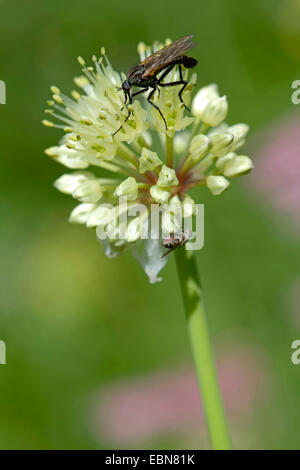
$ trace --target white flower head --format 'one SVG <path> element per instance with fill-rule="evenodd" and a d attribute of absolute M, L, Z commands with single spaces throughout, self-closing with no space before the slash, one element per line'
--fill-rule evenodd
<path fill-rule="evenodd" d="M 200 89 L 193 100 L 192 109 L 193 114 L 202 121 L 209 126 L 218 126 L 226 118 L 228 110 L 228 105 L 226 96 L 220 97 L 218 92 L 218 88 L 216 84 L 212 84 Z"/>
<path fill-rule="evenodd" d="M 71 92 L 71 97 L 67 96 L 56 86 L 51 87 L 52 99 L 48 101 L 47 118 L 42 123 L 48 127 L 58 127 L 65 133 L 60 142 L 44 151 L 47 155 L 72 171 L 58 178 L 53 185 L 61 192 L 70 195 L 79 202 L 72 211 L 69 218 L 70 222 L 84 224 L 89 228 L 95 228 L 99 240 L 107 257 L 118 256 L 129 246 L 152 283 L 160 280 L 158 274 L 169 258 L 161 256 L 165 253 L 161 237 L 181 230 L 182 219 L 193 217 L 197 212 L 196 202 L 188 193 L 189 189 L 198 186 L 200 191 L 207 187 L 213 195 L 220 195 L 230 184 L 228 179 L 246 173 L 252 169 L 253 165 L 249 157 L 237 154 L 238 149 L 244 144 L 249 129 L 247 125 L 241 123 L 230 126 L 224 122 L 228 111 L 227 96 L 220 96 L 216 84 L 209 85 L 197 91 L 193 100 L 191 95 L 198 79 L 195 73 L 188 75 L 188 70 L 175 65 L 164 78 L 161 85 L 152 94 L 153 88 L 125 103 L 122 85 L 127 76 L 113 69 L 102 47 L 100 57 L 92 56 L 92 67 L 81 57 L 77 58 L 82 71 L 74 80 L 77 89 Z M 152 238 L 151 213 L 153 205 L 161 211 L 161 231 L 156 238 Z M 138 49 L 141 61 L 166 45 L 156 41 L 151 48 L 140 42 Z M 168 83 L 180 81 L 181 75 L 186 85 L 167 86 Z M 146 100 L 151 92 L 151 104 Z"/>

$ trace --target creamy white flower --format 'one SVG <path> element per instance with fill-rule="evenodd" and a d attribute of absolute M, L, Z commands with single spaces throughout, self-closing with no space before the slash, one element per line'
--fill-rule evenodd
<path fill-rule="evenodd" d="M 222 176 L 218 176 L 210 175 L 207 179 L 207 185 L 209 189 L 213 195 L 218 195 L 222 193 L 229 185 L 230 184 L 228 180 Z"/>
<path fill-rule="evenodd" d="M 196 214 L 196 203 L 189 195 L 185 197 L 182 204 L 183 213 L 183 217 L 191 217 L 191 216 Z"/>
<path fill-rule="evenodd" d="M 85 224 L 87 221 L 92 211 L 95 209 L 96 205 L 91 203 L 82 203 L 74 208 L 70 215 L 69 220 L 70 222 L 74 223 Z"/>
<path fill-rule="evenodd" d="M 156 203 L 161 204 L 166 203 L 168 200 L 170 196 L 170 191 L 166 189 L 164 189 L 157 185 L 153 185 L 150 189 L 150 194 Z"/>
<path fill-rule="evenodd" d="M 223 95 L 223 97 L 212 99 L 207 105 L 202 115 L 202 121 L 206 124 L 210 126 L 216 126 L 220 124 L 226 117 L 228 112 L 228 108 L 227 97 Z"/>
<path fill-rule="evenodd" d="M 86 172 L 82 171 L 82 172 L 77 171 L 72 173 L 66 174 L 64 174 L 60 177 L 54 182 L 54 187 L 60 191 L 66 194 L 72 194 L 79 185 L 91 179 L 95 178 L 95 176 L 90 172 Z"/>
<path fill-rule="evenodd" d="M 77 186 L 73 192 L 72 191 L 72 196 L 82 202 L 94 203 L 98 202 L 101 198 L 103 194 L 101 187 L 98 181 L 96 180 L 88 180 Z"/>
<path fill-rule="evenodd" d="M 159 158 L 156 152 L 154 152 L 145 147 L 142 149 L 142 153 L 141 156 L 139 160 L 139 170 L 142 174 L 146 172 L 147 171 L 152 171 L 159 166 L 162 165 L 162 161 Z"/>
<path fill-rule="evenodd" d="M 219 134 L 215 134 L 210 137 L 211 146 L 210 151 L 214 156 L 220 157 L 224 156 L 230 151 L 233 141 L 234 138 L 232 134 L 228 133 L 221 133 Z"/>
<path fill-rule="evenodd" d="M 243 174 L 248 172 L 253 168 L 253 164 L 250 158 L 247 156 L 241 155 L 243 156 L 236 156 L 232 159 L 226 163 L 224 170 L 224 175 L 227 177 L 231 177 Z"/>
<path fill-rule="evenodd" d="M 182 85 L 167 87 L 161 87 L 160 90 L 155 92 L 154 97 L 154 101 L 161 111 L 167 124 L 167 130 L 159 112 L 152 105 L 150 108 L 151 122 L 153 127 L 159 132 L 165 133 L 173 138 L 175 132 L 183 130 L 193 122 L 193 118 L 184 115 L 185 109 L 178 96 L 179 91 Z M 188 84 L 185 88 L 182 96 L 184 103 L 189 106 L 191 99 L 191 92 L 196 82 L 196 74 L 193 74 L 189 80 Z M 139 47 L 140 57 L 147 56 L 164 46 L 163 44 L 157 44 L 153 49 L 142 46 Z M 177 67 L 174 67 L 164 81 L 165 83 L 177 81 L 180 79 Z M 183 76 L 187 77 L 187 71 L 185 71 Z"/>
<path fill-rule="evenodd" d="M 226 166 L 226 164 L 233 160 L 236 156 L 237 155 L 233 152 L 230 152 L 224 156 L 217 159 L 216 166 L 217 169 L 223 172 Z"/>
<path fill-rule="evenodd" d="M 193 100 L 192 105 L 192 111 L 193 115 L 198 117 L 201 119 L 204 112 L 209 102 L 215 99 L 219 98 L 218 88 L 216 84 L 212 84 L 201 88 L 196 94 Z"/>
<path fill-rule="evenodd" d="M 148 214 L 146 210 L 144 213 L 130 221 L 128 224 L 126 235 L 126 238 L 129 243 L 135 242 L 137 240 L 141 238 L 147 234 L 148 220 Z"/>
<path fill-rule="evenodd" d="M 175 170 L 166 166 L 167 165 L 163 165 L 159 173 L 159 177 L 157 183 L 158 186 L 163 187 L 177 186 L 178 185 L 178 181 Z"/>
<path fill-rule="evenodd" d="M 190 147 L 190 155 L 193 162 L 199 161 L 203 156 L 205 156 L 209 148 L 210 144 L 210 140 L 206 135 L 200 134 L 199 134 L 192 139 Z"/>
<path fill-rule="evenodd" d="M 88 228 L 96 228 L 96 233 L 105 253 L 109 257 L 117 256 L 130 246 L 152 283 L 161 279 L 157 275 L 167 262 L 161 242 L 161 236 L 181 231 L 183 219 L 192 217 L 197 211 L 196 202 L 187 194 L 190 188 L 198 186 L 200 192 L 206 187 L 215 195 L 221 194 L 230 184 L 227 179 L 250 171 L 253 166 L 251 158 L 234 153 L 245 143 L 248 126 L 241 123 L 231 126 L 223 122 L 228 112 L 227 98 L 219 95 L 217 85 L 213 84 L 199 90 L 192 101 L 191 97 L 196 81 L 196 73 L 188 78 L 188 70 L 183 70 L 184 79 L 189 81 L 182 94 L 184 104 L 192 107 L 192 114 L 188 113 L 178 95 L 182 85 L 167 87 L 158 87 L 152 97 L 153 106 L 142 96 L 129 104 L 124 104 L 124 94 L 121 86 L 126 76 L 113 69 L 102 47 L 100 58 L 92 57 L 93 67 L 88 66 L 82 57 L 77 58 L 83 73 L 74 79 L 79 90 L 73 90 L 70 97 L 63 94 L 57 86 L 51 86 L 52 99 L 48 103 L 47 114 L 49 118 L 42 122 L 48 127 L 57 127 L 64 130 L 65 134 L 57 146 L 49 147 L 45 153 L 66 167 L 74 171 L 64 174 L 55 181 L 54 186 L 62 192 L 71 195 L 81 203 L 72 210 L 69 218 L 70 222 L 85 224 Z M 159 239 L 144 239 L 150 229 L 151 207 L 155 202 L 162 215 Z M 165 45 L 156 42 L 151 48 L 140 42 L 138 48 L 142 60 Z M 164 84 L 180 80 L 178 67 L 174 67 L 164 79 Z M 151 146 L 158 143 L 157 149 Z"/>
<path fill-rule="evenodd" d="M 180 220 L 176 215 L 176 211 L 175 213 L 171 211 L 165 211 L 162 216 L 162 229 L 163 233 L 166 237 L 173 233 L 177 232 L 181 229 L 181 225 Z"/>
<path fill-rule="evenodd" d="M 228 133 L 232 134 L 234 139 L 231 148 L 232 151 L 234 151 L 241 147 L 243 144 L 244 146 L 246 136 L 249 131 L 249 126 L 246 124 L 242 123 L 231 126 L 226 129 Z"/>
<path fill-rule="evenodd" d="M 218 92 L 218 88 L 216 84 L 212 84 L 202 88 L 199 90 L 194 99 L 192 105 L 192 113 L 204 123 L 209 126 L 217 126 L 226 118 L 228 110 L 228 104 L 226 96 L 220 97 Z"/>
<path fill-rule="evenodd" d="M 125 196 L 130 200 L 134 200 L 137 198 L 138 192 L 138 184 L 135 179 L 134 177 L 129 177 L 121 183 L 116 189 L 114 193 L 116 197 L 117 196 Z"/>
<path fill-rule="evenodd" d="M 89 213 L 89 217 L 87 218 L 86 223 L 87 227 L 96 227 L 100 225 L 105 225 L 111 223 L 116 216 L 116 209 L 113 207 L 109 206 L 105 204 L 102 204 Z"/>
<path fill-rule="evenodd" d="M 84 160 L 81 153 L 74 149 L 67 148 L 65 144 L 64 145 L 51 147 L 45 150 L 45 153 L 63 165 L 71 169 L 84 169 L 88 167 L 89 163 Z"/>

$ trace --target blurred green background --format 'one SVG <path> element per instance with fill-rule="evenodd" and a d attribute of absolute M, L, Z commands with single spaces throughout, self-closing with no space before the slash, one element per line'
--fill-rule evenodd
<path fill-rule="evenodd" d="M 105 259 L 93 231 L 68 224 L 67 217 L 75 202 L 55 190 L 51 184 L 65 170 L 43 154 L 45 148 L 56 144 L 62 133 L 42 127 L 41 121 L 50 85 L 55 84 L 67 93 L 73 88 L 73 77 L 80 73 L 76 58 L 79 54 L 87 59 L 104 45 L 115 68 L 126 71 L 137 61 L 136 44 L 141 40 L 149 43 L 169 37 L 174 39 L 193 32 L 199 45 L 196 49 L 198 84 L 218 83 L 221 93 L 226 93 L 230 103 L 228 122 L 249 122 L 251 131 L 247 152 L 255 154 L 258 134 L 282 116 L 294 110 L 290 98 L 292 81 L 300 78 L 300 1 L 255 0 L 242 3 L 237 0 L 152 1 L 148 3 L 137 1 L 42 1 L 1 0 L 0 5 L 0 45 L 1 57 L 0 78 L 7 84 L 7 105 L 0 105 L 1 171 L 1 298 L 0 337 L 7 344 L 7 365 L 0 365 L 0 449 L 74 449 L 117 448 L 121 444 L 92 431 L 89 397 L 107 383 L 152 373 L 159 369 L 172 370 L 190 357 L 190 353 L 174 260 L 171 256 L 160 284 L 151 286 L 135 260 L 127 253 L 114 260 Z M 286 297 L 288 288 L 299 275 L 300 259 L 300 237 L 289 229 L 281 230 L 279 218 L 250 190 L 245 177 L 235 181 L 223 196 L 215 198 L 203 190 L 198 190 L 197 201 L 205 203 L 205 248 L 197 255 L 204 287 L 211 331 L 216 349 L 225 340 L 231 344 L 252 344 L 264 357 L 268 391 L 257 402 L 250 416 L 232 419 L 231 426 L 235 448 L 299 448 L 300 433 L 299 368 L 291 363 L 291 342 L 300 337 L 299 324 L 292 322 Z M 140 443 L 132 442 L 128 447 L 177 448 L 208 445 L 199 429 L 199 439 L 185 440 L 175 433 L 152 436 Z"/>

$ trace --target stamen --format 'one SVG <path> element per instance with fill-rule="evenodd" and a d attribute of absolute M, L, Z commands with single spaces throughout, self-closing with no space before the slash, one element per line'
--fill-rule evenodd
<path fill-rule="evenodd" d="M 59 95 L 60 93 L 60 89 L 57 87 L 53 85 L 53 86 L 50 87 L 50 91 L 54 94 Z"/>
<path fill-rule="evenodd" d="M 78 56 L 77 59 L 79 63 L 81 66 L 85 66 L 85 62 L 86 63 L 84 59 L 80 56 Z"/>
<path fill-rule="evenodd" d="M 54 123 L 53 123 L 50 121 L 46 120 L 42 120 L 42 124 L 47 127 L 55 127 Z"/>
<path fill-rule="evenodd" d="M 79 94 L 76 90 L 72 90 L 71 93 L 72 97 L 77 101 L 79 101 L 80 97 L 81 97 L 80 92 Z"/>
<path fill-rule="evenodd" d="M 58 104 L 62 104 L 63 102 L 62 98 L 59 96 L 60 95 L 55 94 L 53 96 L 54 102 L 55 100 Z"/>

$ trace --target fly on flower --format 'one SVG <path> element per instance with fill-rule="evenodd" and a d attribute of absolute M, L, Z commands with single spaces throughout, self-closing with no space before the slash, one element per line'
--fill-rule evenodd
<path fill-rule="evenodd" d="M 192 41 L 193 35 L 189 35 L 179 39 L 159 50 L 131 68 L 122 84 L 121 88 L 124 92 L 125 96 L 125 101 L 124 106 L 128 100 L 130 105 L 132 102 L 132 98 L 151 89 L 149 94 L 147 100 L 159 113 L 164 122 L 167 131 L 168 128 L 166 120 L 160 109 L 152 100 L 154 94 L 158 87 L 168 87 L 182 85 L 178 95 L 180 101 L 188 111 L 189 109 L 185 104 L 182 98 L 182 94 L 188 83 L 188 81 L 183 78 L 181 65 L 187 68 L 194 68 L 198 63 L 197 59 L 183 55 L 198 44 Z M 164 83 L 164 79 L 177 64 L 178 66 L 180 79 L 172 82 Z M 132 93 L 130 92 L 133 85 L 142 89 Z M 125 122 L 126 122 L 131 114 L 129 110 Z M 112 135 L 115 135 L 122 127 L 121 127 Z M 160 72 L 164 72 L 159 77 L 157 76 Z"/>
<path fill-rule="evenodd" d="M 241 123 L 230 125 L 224 122 L 228 111 L 227 97 L 219 94 L 217 85 L 213 84 L 200 88 L 192 99 L 192 90 L 197 78 L 195 73 L 188 79 L 188 69 L 196 64 L 196 60 L 184 54 L 195 45 L 189 35 L 172 43 L 154 43 L 151 47 L 139 42 L 138 49 L 141 62 L 130 71 L 125 82 L 122 74 L 113 68 L 102 47 L 100 57 L 92 56 L 93 66 L 88 66 L 82 57 L 77 57 L 83 74 L 74 78 L 78 90 L 73 90 L 69 98 L 56 86 L 51 86 L 52 99 L 48 100 L 46 114 L 52 118 L 42 120 L 45 126 L 63 129 L 65 134 L 58 144 L 47 149 L 45 153 L 70 170 L 59 177 L 54 184 L 58 190 L 73 197 L 78 203 L 73 209 L 69 218 L 69 222 L 83 224 L 90 229 L 94 228 L 105 254 L 109 257 L 117 256 L 129 248 L 144 270 L 152 284 L 162 279 L 158 275 L 167 262 L 167 254 L 176 249 L 189 249 L 189 245 L 183 246 L 192 239 L 187 232 L 187 220 L 197 214 L 195 200 L 187 193 L 194 187 L 199 187 L 199 193 L 207 188 L 215 196 L 220 195 L 229 187 L 231 178 L 248 173 L 254 167 L 251 159 L 239 151 L 245 142 L 249 128 L 247 124 Z M 150 87 L 150 94 L 157 89 L 161 92 L 154 98 L 169 127 L 166 133 L 164 122 L 155 106 L 148 112 L 139 100 L 134 100 L 130 109 L 130 123 L 125 123 L 127 112 L 122 113 L 122 130 L 116 138 L 112 138 L 112 133 L 121 126 L 120 117 L 116 112 L 122 107 L 122 98 L 116 88 L 123 89 L 130 103 L 134 95 L 131 89 L 136 85 L 143 92 Z M 151 237 L 152 219 L 152 208 L 160 221 L 158 237 Z M 184 116 L 184 105 L 179 106 L 178 93 L 187 105 L 191 104 L 191 116 Z M 155 147 L 160 139 L 162 146 Z"/>

